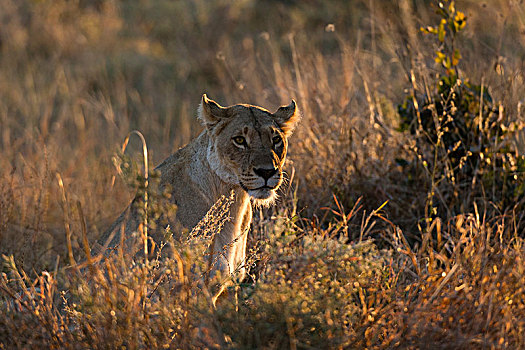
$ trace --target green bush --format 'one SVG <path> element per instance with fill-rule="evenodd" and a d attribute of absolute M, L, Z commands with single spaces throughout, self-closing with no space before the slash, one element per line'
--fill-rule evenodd
<path fill-rule="evenodd" d="M 507 113 L 502 105 L 492 100 L 489 86 L 473 83 L 466 77 L 462 77 L 458 68 L 461 55 L 456 43 L 457 36 L 465 26 L 467 20 L 462 12 L 456 10 L 454 1 L 442 1 L 436 11 L 442 19 L 437 27 L 420 28 L 422 32 L 436 37 L 438 46 L 435 61 L 443 70 L 434 86 L 428 90 L 415 85 L 412 91 L 398 107 L 401 131 L 410 132 L 416 139 L 415 158 L 412 162 L 419 160 L 427 171 L 431 184 L 427 206 L 426 217 L 445 216 L 445 208 L 451 214 L 455 215 L 466 210 L 471 210 L 477 198 L 485 198 L 495 203 L 498 209 L 503 212 L 513 207 L 525 193 L 524 179 L 525 165 L 525 158 L 519 153 L 515 143 L 517 132 L 523 129 L 523 124 L 513 120 Z"/>
<path fill-rule="evenodd" d="M 357 328 L 375 307 L 382 302 L 386 302 L 392 292 L 386 280 L 388 274 L 385 268 L 390 255 L 388 251 L 378 251 L 374 244 L 369 241 L 356 244 L 348 244 L 345 240 L 316 236 L 307 236 L 299 237 L 292 235 L 273 235 L 263 248 L 262 255 L 269 257 L 255 286 L 240 286 L 240 301 L 238 306 L 231 302 L 220 306 L 218 310 L 223 331 L 231 338 L 233 347 L 249 349 L 257 348 L 264 344 L 277 349 L 292 347 L 335 348 L 351 344 L 358 337 Z"/>

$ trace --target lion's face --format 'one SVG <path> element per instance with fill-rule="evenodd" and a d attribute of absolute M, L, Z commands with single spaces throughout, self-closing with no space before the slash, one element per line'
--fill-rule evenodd
<path fill-rule="evenodd" d="M 275 198 L 276 192 L 283 180 L 282 168 L 284 164 L 288 145 L 287 137 L 291 134 L 298 117 L 294 100 L 289 106 L 279 108 L 274 114 L 262 108 L 249 105 L 236 105 L 228 107 L 222 107 L 204 95 L 202 103 L 199 109 L 199 116 L 205 123 L 211 140 L 208 150 L 208 160 L 212 168 L 222 180 L 233 185 L 237 185 L 244 189 L 258 204 L 268 204 Z"/>

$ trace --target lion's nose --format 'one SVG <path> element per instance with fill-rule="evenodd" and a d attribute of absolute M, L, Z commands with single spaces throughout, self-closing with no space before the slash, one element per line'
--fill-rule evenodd
<path fill-rule="evenodd" d="M 274 175 L 277 171 L 277 169 L 275 168 L 255 168 L 254 170 L 255 174 L 256 174 L 267 180 Z"/>

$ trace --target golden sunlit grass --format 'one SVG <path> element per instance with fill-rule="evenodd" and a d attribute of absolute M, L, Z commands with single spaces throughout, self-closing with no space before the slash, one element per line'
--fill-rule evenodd
<path fill-rule="evenodd" d="M 440 13 L 438 2 L 418 1 L 194 1 L 28 1 L 0 0 L 0 250 L 4 262 L 0 270 L 0 348 L 308 348 L 525 348 L 525 252 L 523 244 L 524 214 L 523 70 L 525 10 L 519 2 L 477 1 L 441 2 L 451 16 Z M 134 258 L 120 249 L 112 257 L 89 256 L 92 244 L 129 202 L 145 179 L 141 164 L 155 165 L 201 131 L 194 112 L 203 92 L 225 104 L 247 102 L 273 109 L 295 98 L 304 116 L 290 143 L 288 170 L 291 185 L 283 190 L 277 207 L 258 210 L 249 239 L 248 279 L 233 282 L 226 299 L 214 308 L 207 287 L 201 283 L 208 269 L 205 252 L 211 238 L 224 220 L 228 200 L 218 204 L 188 238 L 163 247 L 162 259 Z M 131 137 L 124 156 L 119 150 L 132 129 L 141 131 L 149 154 L 142 161 L 144 144 Z M 164 210 L 154 193 L 148 199 L 148 220 Z M 111 159 L 130 161 L 123 177 L 117 173 Z"/>

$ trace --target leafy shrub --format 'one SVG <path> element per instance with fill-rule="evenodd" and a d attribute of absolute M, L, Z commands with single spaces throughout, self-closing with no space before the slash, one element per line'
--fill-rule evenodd
<path fill-rule="evenodd" d="M 449 214 L 456 214 L 465 210 L 471 210 L 477 197 L 483 197 L 495 203 L 500 211 L 504 211 L 513 207 L 525 193 L 524 177 L 525 169 L 525 157 L 519 153 L 515 143 L 517 132 L 521 131 L 524 125 L 514 120 L 506 112 L 503 106 L 493 101 L 489 91 L 491 87 L 470 82 L 468 77 L 461 77 L 458 67 L 461 57 L 456 38 L 465 26 L 467 19 L 461 11 L 456 10 L 454 1 L 439 2 L 437 13 L 442 19 L 437 27 L 420 28 L 422 32 L 436 37 L 438 45 L 435 61 L 445 71 L 439 76 L 436 86 L 428 89 L 420 88 L 415 85 L 412 92 L 398 108 L 400 119 L 400 130 L 409 132 L 415 136 L 417 144 L 416 149 L 417 159 L 421 160 L 431 180 L 427 216 L 445 215 L 445 209 L 449 210 Z M 434 202 L 437 197 L 439 205 Z"/>
<path fill-rule="evenodd" d="M 264 243 L 260 253 L 265 261 L 264 268 L 256 284 L 248 287 L 239 284 L 240 301 L 237 305 L 231 302 L 220 305 L 218 312 L 223 331 L 231 338 L 233 347 L 251 349 L 264 344 L 276 349 L 294 347 L 335 348 L 352 344 L 358 335 L 356 330 L 379 303 L 386 302 L 391 291 L 387 282 L 388 273 L 384 271 L 391 254 L 387 251 L 379 251 L 370 240 L 351 245 L 344 239 L 335 239 L 328 236 L 298 236 L 291 232 L 287 234 L 277 231 Z"/>

